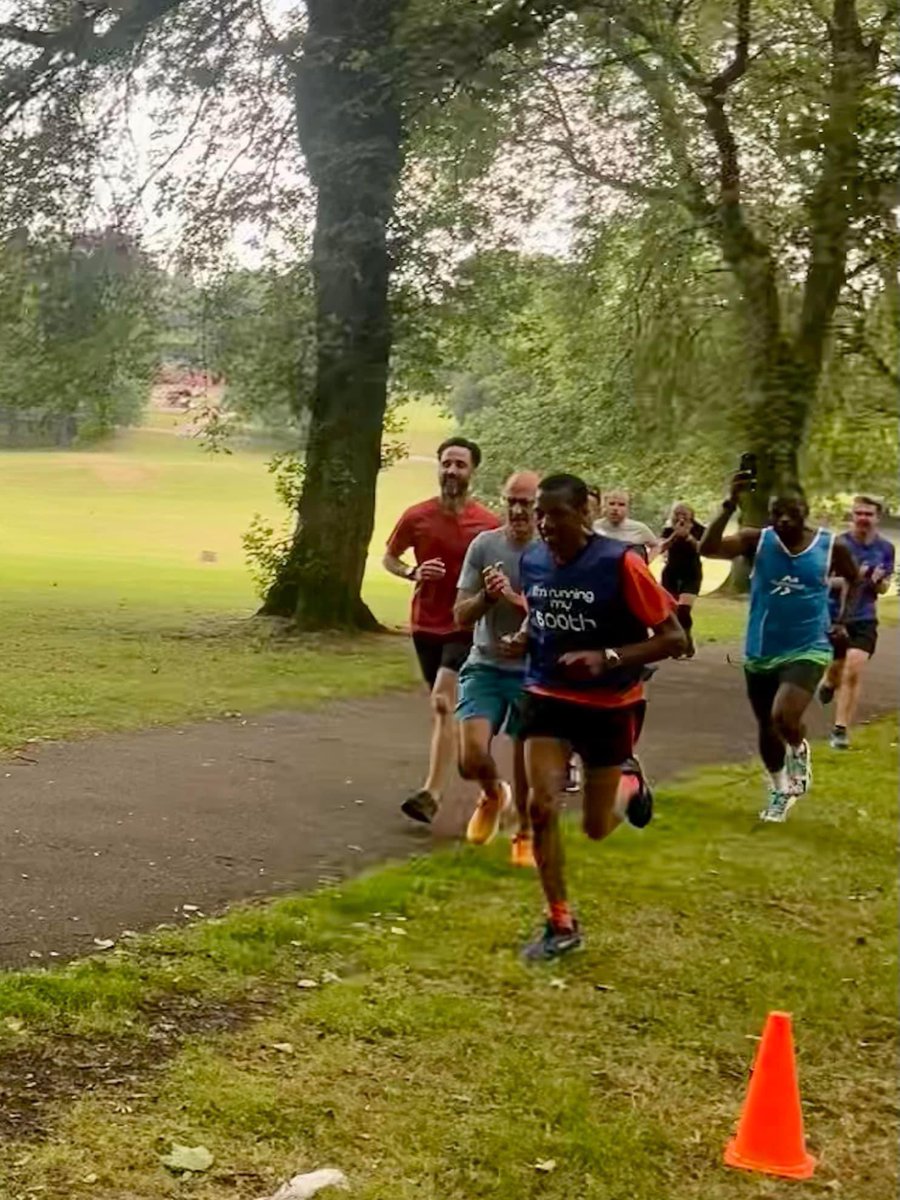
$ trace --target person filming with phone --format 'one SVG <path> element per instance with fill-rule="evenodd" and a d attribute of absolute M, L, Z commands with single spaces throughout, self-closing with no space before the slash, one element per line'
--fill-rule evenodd
<path fill-rule="evenodd" d="M 662 586 L 676 602 L 676 616 L 687 637 L 685 657 L 692 658 L 696 652 L 691 631 L 693 623 L 692 609 L 699 595 L 703 576 L 700 552 L 700 541 L 705 532 L 705 527 L 696 521 L 694 509 L 684 502 L 677 502 L 672 509 L 669 521 L 662 531 L 659 552 L 665 556 L 665 564 L 661 577 Z"/>
<path fill-rule="evenodd" d="M 704 556 L 729 560 L 744 556 L 753 562 L 749 615 L 745 648 L 745 676 L 749 701 L 757 723 L 760 754 L 770 777 L 767 804 L 760 813 L 761 821 L 783 822 L 795 801 L 809 789 L 812 780 L 810 748 L 805 736 L 804 715 L 831 660 L 834 646 L 846 643 L 845 613 L 851 610 L 859 572 L 850 551 L 827 530 L 808 525 L 809 506 L 799 486 L 784 486 L 769 500 L 770 523 L 763 528 L 744 526 L 727 536 L 725 530 L 747 493 L 756 489 L 755 462 L 745 457 L 730 484 L 729 493 L 701 539 L 700 551 Z M 838 575 L 848 584 L 833 622 L 829 610 L 829 576 Z"/>

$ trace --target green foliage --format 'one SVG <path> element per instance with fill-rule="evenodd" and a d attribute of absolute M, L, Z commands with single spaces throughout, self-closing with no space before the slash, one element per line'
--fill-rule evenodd
<path fill-rule="evenodd" d="M 274 266 L 258 271 L 243 270 L 227 274 L 205 294 L 202 314 L 209 366 L 226 379 L 225 406 L 249 426 L 302 439 L 307 429 L 315 366 L 315 314 L 308 266 L 306 262 L 286 268 Z"/>
<path fill-rule="evenodd" d="M 144 407 L 156 361 L 154 332 L 156 312 L 156 276 L 137 244 L 122 235 L 108 231 L 97 234 L 82 234 L 66 242 L 10 238 L 0 250 L 0 424 L 11 444 L 97 440 L 118 426 L 134 424 Z"/>
<path fill-rule="evenodd" d="M 263 599 L 277 579 L 281 579 L 291 560 L 291 552 L 298 526 L 298 513 L 305 480 L 305 462 L 301 451 L 291 449 L 276 453 L 267 464 L 267 470 L 272 477 L 275 494 L 285 512 L 280 521 L 256 512 L 241 539 L 245 557 L 257 594 Z M 406 457 L 407 447 L 400 437 L 406 425 L 402 413 L 402 398 L 390 403 L 385 420 L 380 469 L 385 470 Z"/>
<path fill-rule="evenodd" d="M 742 450 L 748 420 L 748 362 L 733 283 L 701 236 L 668 227 L 662 210 L 651 209 L 642 215 L 605 220 L 599 229 L 582 233 L 577 254 L 567 259 L 500 251 L 478 254 L 460 264 L 453 282 L 398 347 L 401 369 L 421 388 L 439 395 L 486 452 L 480 481 L 487 492 L 496 490 L 508 472 L 518 468 L 573 469 L 602 486 L 627 485 L 637 492 L 636 509 L 646 519 L 660 520 L 676 497 L 684 496 L 701 506 L 711 501 Z M 897 338 L 886 287 L 860 315 L 846 310 L 843 335 L 830 344 L 823 383 L 802 457 L 808 488 L 823 501 L 862 484 L 893 498 L 898 441 L 896 372 Z"/>
<path fill-rule="evenodd" d="M 416 367 L 421 383 L 439 391 L 486 453 L 480 482 L 487 493 L 496 490 L 508 472 L 517 468 L 574 469 L 603 486 L 625 483 L 643 493 L 639 507 L 659 519 L 683 488 L 702 504 L 727 470 L 734 452 L 733 403 L 741 375 L 740 346 L 732 310 L 724 304 L 702 243 L 673 239 L 653 221 L 611 221 L 595 244 L 585 244 L 579 259 L 566 260 L 501 252 L 474 257 L 461 265 L 457 280 L 424 324 Z M 410 360 L 418 348 L 405 343 Z"/>
<path fill-rule="evenodd" d="M 247 530 L 241 538 L 245 556 L 257 594 L 263 598 L 288 565 L 297 523 L 297 511 L 303 488 L 305 469 L 302 457 L 295 451 L 285 451 L 272 456 L 266 467 L 273 480 L 275 493 L 286 512 L 279 523 L 259 513 L 255 513 Z"/>

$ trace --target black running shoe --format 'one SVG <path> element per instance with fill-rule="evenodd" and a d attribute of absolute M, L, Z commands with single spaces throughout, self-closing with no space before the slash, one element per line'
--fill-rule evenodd
<path fill-rule="evenodd" d="M 572 928 L 558 929 L 548 920 L 541 936 L 525 946 L 521 953 L 523 960 L 530 962 L 551 961 L 580 948 L 583 942 L 577 922 Z"/>
<path fill-rule="evenodd" d="M 421 789 L 402 803 L 401 808 L 405 815 L 418 822 L 430 824 L 438 810 L 438 803 L 427 790 Z"/>
<path fill-rule="evenodd" d="M 623 776 L 631 776 L 637 785 L 632 792 L 628 800 L 625 814 L 629 824 L 636 828 L 644 828 L 652 821 L 654 800 L 652 790 L 645 777 L 641 766 L 636 757 L 631 757 L 624 762 L 622 766 Z"/>

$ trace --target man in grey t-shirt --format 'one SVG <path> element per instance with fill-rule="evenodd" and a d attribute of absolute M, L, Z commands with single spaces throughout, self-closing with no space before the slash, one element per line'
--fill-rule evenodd
<path fill-rule="evenodd" d="M 647 561 L 651 561 L 658 549 L 659 539 L 646 524 L 630 517 L 630 494 L 624 489 L 615 489 L 604 494 L 603 499 L 604 516 L 593 524 L 594 532 L 618 541 L 624 542 L 636 549 Z"/>
<path fill-rule="evenodd" d="M 502 638 L 519 631 L 527 609 L 520 591 L 519 562 L 523 551 L 535 537 L 534 502 L 540 477 L 534 472 L 518 472 L 507 481 L 503 493 L 507 519 L 501 529 L 482 532 L 470 544 L 460 573 L 454 616 L 460 628 L 474 628 L 473 647 L 459 675 L 459 694 L 456 712 L 460 730 L 459 768 L 463 778 L 477 780 L 481 786 L 478 802 L 467 829 L 468 841 L 483 845 L 496 835 L 502 815 L 514 796 L 520 826 L 513 840 L 512 858 L 515 865 L 533 865 L 523 747 L 516 737 L 519 703 L 522 693 L 524 662 L 503 656 Z M 491 751 L 492 738 L 504 728 L 514 742 L 514 787 L 500 779 Z"/>

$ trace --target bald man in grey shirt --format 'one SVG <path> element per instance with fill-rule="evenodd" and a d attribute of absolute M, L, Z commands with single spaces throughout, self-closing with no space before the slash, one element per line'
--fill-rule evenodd
<path fill-rule="evenodd" d="M 603 516 L 593 524 L 594 532 L 627 544 L 637 549 L 649 563 L 658 551 L 659 539 L 646 524 L 629 516 L 630 496 L 626 490 L 617 489 L 603 494 Z"/>

